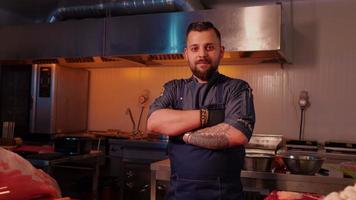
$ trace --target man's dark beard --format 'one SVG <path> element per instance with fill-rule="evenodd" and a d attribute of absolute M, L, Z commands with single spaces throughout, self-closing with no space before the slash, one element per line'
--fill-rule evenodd
<path fill-rule="evenodd" d="M 212 76 L 217 69 L 216 67 L 211 67 L 206 71 L 202 72 L 200 71 L 196 68 L 195 68 L 191 70 L 194 76 L 195 76 L 201 80 L 204 81 L 208 81 Z"/>

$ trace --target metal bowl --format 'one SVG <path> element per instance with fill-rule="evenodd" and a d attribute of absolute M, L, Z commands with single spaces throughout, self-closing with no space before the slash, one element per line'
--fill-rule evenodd
<path fill-rule="evenodd" d="M 320 157 L 311 155 L 295 155 L 289 154 L 283 156 L 283 160 L 285 165 L 286 165 L 288 170 L 293 174 L 309 175 L 313 175 L 320 170 L 321 167 L 324 161 L 324 159 Z"/>
<path fill-rule="evenodd" d="M 244 165 L 243 169 L 245 170 L 252 171 L 269 172 L 271 171 L 271 167 L 274 156 L 269 155 L 265 154 L 246 154 L 244 161 Z"/>

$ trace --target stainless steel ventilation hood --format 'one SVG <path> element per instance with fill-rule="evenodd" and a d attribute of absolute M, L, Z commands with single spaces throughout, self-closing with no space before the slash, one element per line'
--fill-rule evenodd
<path fill-rule="evenodd" d="M 222 42 L 226 50 L 226 55 L 221 63 L 226 65 L 266 63 L 274 62 L 279 63 L 291 62 L 291 46 L 290 39 L 291 35 L 290 12 L 289 7 L 279 4 L 261 6 L 245 7 L 223 10 L 202 10 L 191 12 L 180 12 L 125 16 L 95 19 L 76 20 L 46 24 L 42 24 L 19 26 L 12 26 L 0 28 L 0 58 L 1 62 L 58 63 L 65 66 L 82 67 L 117 67 L 171 65 L 178 66 L 186 64 L 182 55 L 185 44 L 185 31 L 188 24 L 193 21 L 206 20 L 212 21 L 220 30 L 222 35 Z"/>

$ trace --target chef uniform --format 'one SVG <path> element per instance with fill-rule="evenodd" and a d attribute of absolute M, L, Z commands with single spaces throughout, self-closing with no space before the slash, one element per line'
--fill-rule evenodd
<path fill-rule="evenodd" d="M 203 148 L 185 143 L 175 137 L 170 137 L 168 148 L 168 152 L 171 164 L 171 178 L 169 190 L 167 194 L 167 199 L 172 200 L 238 200 L 243 199 L 242 188 L 240 180 L 240 174 L 243 163 L 245 152 L 244 146 L 240 146 L 223 149 L 215 150 Z M 156 99 L 150 107 L 149 115 L 156 110 L 166 108 L 180 110 L 188 110 L 205 108 L 212 109 L 225 109 L 225 118 L 224 123 L 228 124 L 241 131 L 248 139 L 251 137 L 255 121 L 255 117 L 252 93 L 248 84 L 242 80 L 230 78 L 219 73 L 215 72 L 207 83 L 199 83 L 193 76 L 188 79 L 173 80 L 165 84 L 161 96 Z"/>

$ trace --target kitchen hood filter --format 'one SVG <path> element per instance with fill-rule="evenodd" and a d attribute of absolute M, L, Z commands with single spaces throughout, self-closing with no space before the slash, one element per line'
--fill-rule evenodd
<path fill-rule="evenodd" d="M 32 63 L 35 64 L 57 64 L 58 62 L 58 60 L 56 59 L 36 59 L 38 60 L 33 60 Z"/>
<path fill-rule="evenodd" d="M 156 55 L 150 55 L 149 58 L 151 60 L 183 60 L 184 58 L 185 57 L 181 54 L 160 54 Z"/>
<path fill-rule="evenodd" d="M 92 57 L 80 57 L 76 58 L 64 58 L 67 63 L 83 63 L 90 62 L 94 62 L 94 58 Z"/>

